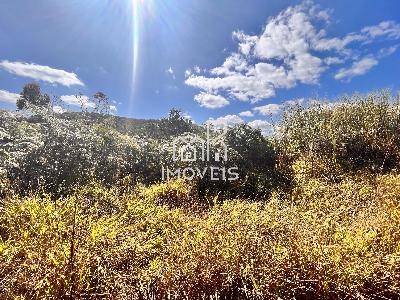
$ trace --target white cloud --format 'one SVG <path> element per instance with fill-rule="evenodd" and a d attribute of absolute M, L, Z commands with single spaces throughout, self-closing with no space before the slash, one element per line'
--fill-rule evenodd
<path fill-rule="evenodd" d="M 300 106 L 304 104 L 305 100 L 304 98 L 298 98 L 300 99 L 288 100 L 283 103 L 284 107 L 285 106 L 289 107 Z"/>
<path fill-rule="evenodd" d="M 365 57 L 360 60 L 355 62 L 348 68 L 343 68 L 338 71 L 335 76 L 335 79 L 339 80 L 344 79 L 351 80 L 353 77 L 362 75 L 366 73 L 372 68 L 378 64 L 378 62 L 375 58 L 371 57 Z"/>
<path fill-rule="evenodd" d="M 260 100 L 274 96 L 276 88 L 292 88 L 299 82 L 309 84 L 318 83 L 319 76 L 325 68 L 321 59 L 311 54 L 310 44 L 321 35 L 312 24 L 312 20 L 326 19 L 328 12 L 319 10 L 308 2 L 297 6 L 290 7 L 276 17 L 269 20 L 261 36 L 250 36 L 241 31 L 233 32 L 233 37 L 239 41 L 239 52 L 229 55 L 221 66 L 210 70 L 210 74 L 219 77 L 191 76 L 186 80 L 186 84 L 213 93 L 227 93 L 232 97 L 242 101 L 256 102 Z"/>
<path fill-rule="evenodd" d="M 253 112 L 249 111 L 244 111 L 240 113 L 239 112 L 239 116 L 244 117 L 252 117 L 254 116 Z"/>
<path fill-rule="evenodd" d="M 186 84 L 199 88 L 209 93 L 217 94 L 221 91 L 228 91 L 229 94 L 239 100 L 243 101 L 247 101 L 251 100 L 254 102 L 261 99 L 271 97 L 275 95 L 274 89 L 272 85 L 267 85 L 260 81 L 254 80 L 254 76 L 247 76 L 239 74 L 229 76 L 212 78 L 201 76 L 191 76 L 186 80 Z"/>
<path fill-rule="evenodd" d="M 10 91 L 0 90 L 0 102 L 4 102 L 12 104 L 16 104 L 17 101 L 20 96 L 19 94 L 8 92 Z"/>
<path fill-rule="evenodd" d="M 335 50 L 341 52 L 345 49 L 345 47 L 351 43 L 359 41 L 364 41 L 368 38 L 364 35 L 351 33 L 342 38 L 336 38 L 338 37 L 330 38 L 324 38 L 315 40 L 314 47 L 317 50 L 322 51 Z"/>
<path fill-rule="evenodd" d="M 378 53 L 378 56 L 381 58 L 388 56 L 389 56 L 394 53 L 394 52 L 398 50 L 397 49 L 399 45 L 394 45 L 396 46 L 392 46 L 387 48 L 381 48 Z"/>
<path fill-rule="evenodd" d="M 400 38 L 400 25 L 392 21 L 385 21 L 376 26 L 366 27 L 359 32 L 349 33 L 341 37 L 328 36 L 326 28 L 330 23 L 330 11 L 322 9 L 311 1 L 305 1 L 298 5 L 290 7 L 268 20 L 262 32 L 258 35 L 249 35 L 240 30 L 233 32 L 233 37 L 238 42 L 237 51 L 228 55 L 222 65 L 211 69 L 201 74 L 191 71 L 187 73 L 186 84 L 210 94 L 219 95 L 242 101 L 249 101 L 253 103 L 274 96 L 277 89 L 290 89 L 299 84 L 318 84 L 322 73 L 335 65 L 342 64 L 357 57 L 351 46 L 356 43 L 372 43 L 376 37 L 381 36 L 394 39 Z M 361 67 L 357 61 L 354 67 Z M 374 64 L 371 58 L 368 62 Z M 362 75 L 360 71 L 355 75 Z M 368 57 L 373 55 L 369 52 Z"/>
<path fill-rule="evenodd" d="M 247 62 L 240 54 L 236 53 L 237 54 L 233 54 L 227 58 L 221 67 L 218 67 L 211 70 L 211 74 L 218 75 L 233 75 L 237 72 L 240 72 L 248 70 L 248 66 Z"/>
<path fill-rule="evenodd" d="M 195 101 L 197 101 L 200 105 L 200 106 L 213 109 L 223 107 L 229 104 L 229 101 L 223 97 L 219 95 L 215 95 L 202 92 L 194 97 Z"/>
<path fill-rule="evenodd" d="M 60 97 L 61 101 L 65 102 L 67 104 L 74 106 L 82 107 L 87 108 L 95 108 L 95 103 L 91 102 L 87 96 L 83 95 L 64 95 Z"/>
<path fill-rule="evenodd" d="M 263 135 L 270 135 L 274 133 L 274 126 L 270 123 L 264 120 L 255 120 L 248 123 L 249 126 L 256 129 L 260 129 Z"/>
<path fill-rule="evenodd" d="M 279 114 L 282 110 L 281 106 L 277 104 L 267 104 L 267 105 L 256 107 L 255 106 L 254 111 L 256 111 L 262 115 L 267 116 Z"/>
<path fill-rule="evenodd" d="M 185 71 L 185 76 L 186 78 L 192 75 L 192 71 L 189 69 Z"/>
<path fill-rule="evenodd" d="M 191 76 L 193 74 L 200 74 L 202 71 L 199 66 L 195 65 L 197 66 L 195 66 L 191 69 L 187 69 L 185 72 L 185 77 L 187 78 Z"/>
<path fill-rule="evenodd" d="M 189 113 L 185 112 L 183 112 L 182 115 L 182 117 L 193 122 L 194 122 L 193 118 L 192 117 Z"/>
<path fill-rule="evenodd" d="M 53 106 L 53 108 L 52 108 L 54 112 L 60 114 L 65 112 L 65 110 L 60 106 Z"/>
<path fill-rule="evenodd" d="M 366 34 L 373 38 L 384 36 L 388 36 L 387 37 L 396 39 L 400 38 L 400 24 L 397 23 L 393 21 L 383 21 L 378 24 L 379 25 L 364 27 L 361 31 Z"/>
<path fill-rule="evenodd" d="M 246 56 L 250 55 L 252 50 L 258 39 L 258 37 L 256 36 L 250 36 L 246 34 L 242 31 L 234 31 L 232 35 L 233 37 L 239 41 L 239 46 L 238 44 L 239 52 L 242 54 Z"/>
<path fill-rule="evenodd" d="M 239 116 L 235 115 L 228 115 L 226 116 L 217 118 L 217 119 L 210 118 L 207 122 L 218 128 L 221 128 L 229 126 L 233 126 L 244 122 Z"/>
<path fill-rule="evenodd" d="M 75 73 L 68 72 L 63 70 L 57 69 L 52 68 L 48 66 L 44 66 L 31 63 L 19 62 L 12 62 L 5 60 L 0 61 L 0 68 L 8 72 L 19 76 L 31 78 L 37 80 L 48 82 L 54 84 L 58 84 L 63 85 L 69 87 L 75 85 L 85 86 L 84 84 L 78 77 Z"/>
<path fill-rule="evenodd" d="M 345 62 L 345 59 L 337 57 L 328 57 L 324 58 L 325 65 L 326 64 L 328 65 L 341 64 Z"/>
<path fill-rule="evenodd" d="M 110 111 L 113 112 L 117 112 L 117 107 L 114 105 L 110 105 Z"/>

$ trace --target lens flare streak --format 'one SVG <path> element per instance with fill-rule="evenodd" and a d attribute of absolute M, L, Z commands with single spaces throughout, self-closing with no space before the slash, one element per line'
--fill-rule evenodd
<path fill-rule="evenodd" d="M 139 6 L 140 4 L 138 0 L 133 0 L 132 3 L 133 32 L 132 43 L 133 58 L 132 61 L 132 96 L 135 90 L 135 85 L 137 81 L 137 75 L 138 65 L 139 55 L 140 33 L 139 10 Z"/>

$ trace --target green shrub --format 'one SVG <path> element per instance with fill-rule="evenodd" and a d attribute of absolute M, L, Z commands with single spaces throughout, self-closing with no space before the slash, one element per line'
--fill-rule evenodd
<path fill-rule="evenodd" d="M 374 171 L 386 171 L 398 167 L 400 155 L 400 109 L 398 98 L 392 97 L 388 91 L 382 91 L 364 96 L 358 95 L 342 98 L 337 104 L 320 104 L 309 107 L 297 107 L 287 111 L 282 122 L 282 128 L 278 141 L 281 163 L 282 167 L 290 166 L 292 162 L 303 156 L 311 160 L 322 160 L 335 164 L 339 164 L 344 171 L 354 171 L 362 169 L 368 169 Z M 324 174 L 330 176 L 329 172 Z"/>

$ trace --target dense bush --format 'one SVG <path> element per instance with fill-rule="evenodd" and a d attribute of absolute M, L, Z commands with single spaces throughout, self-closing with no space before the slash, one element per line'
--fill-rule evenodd
<path fill-rule="evenodd" d="M 110 184 L 119 178 L 127 175 L 137 161 L 138 148 L 136 141 L 127 136 L 123 136 L 114 130 L 96 125 L 62 119 L 57 116 L 46 111 L 37 112 L 41 117 L 40 122 L 33 124 L 26 120 L 13 122 L 10 126 L 18 129 L 23 138 L 10 130 L 5 154 L 9 156 L 18 151 L 24 139 L 29 138 L 34 139 L 20 156 L 14 157 L 13 164 L 7 168 L 7 176 L 22 192 L 42 188 L 46 191 L 54 193 L 65 192 L 77 184 L 84 184 L 94 178 L 98 178 Z M 35 133 L 28 133 L 34 129 Z"/>
<path fill-rule="evenodd" d="M 280 160 L 284 167 L 288 167 L 299 158 L 306 157 L 311 161 L 320 161 L 329 170 L 324 170 L 316 168 L 314 173 L 318 175 L 332 175 L 329 171 L 339 165 L 341 170 L 348 171 L 354 171 L 362 169 L 368 169 L 375 172 L 380 171 L 386 171 L 398 167 L 400 159 L 400 106 L 399 99 L 394 97 L 387 90 L 363 96 L 357 95 L 342 98 L 339 102 L 331 104 L 327 103 L 317 104 L 310 107 L 302 107 L 298 106 L 286 112 L 285 116 L 282 122 L 282 127 L 278 141 L 280 153 Z"/>
<path fill-rule="evenodd" d="M 174 112 L 160 123 L 159 133 L 151 133 L 158 138 L 134 136 L 119 132 L 108 123 L 114 119 L 101 117 L 93 121 L 93 113 L 83 113 L 79 119 L 76 115 L 57 115 L 46 109 L 37 109 L 27 117 L 10 113 L 2 113 L 0 117 L 3 121 L 0 127 L 3 133 L 4 144 L 1 148 L 2 170 L 3 177 L 8 178 L 22 192 L 41 189 L 52 194 L 66 194 L 77 184 L 84 184 L 95 178 L 110 186 L 128 175 L 135 181 L 146 184 L 157 182 L 162 179 L 162 167 L 173 169 L 189 167 L 203 169 L 211 165 L 206 162 L 199 161 L 188 163 L 173 160 L 172 145 L 175 137 L 188 132 L 205 135 L 205 128 L 191 123 L 178 116 L 178 112 Z M 230 150 L 228 162 L 213 162 L 213 166 L 221 168 L 237 167 L 240 178 L 237 182 L 222 181 L 212 181 L 208 172 L 203 178 L 195 178 L 200 196 L 220 194 L 221 198 L 240 196 L 252 198 L 262 197 L 269 194 L 279 181 L 275 167 L 275 152 L 270 141 L 263 137 L 259 131 L 246 126 L 241 126 L 228 130 L 226 142 Z M 211 149 L 211 156 L 213 156 L 215 149 Z"/>
<path fill-rule="evenodd" d="M 232 181 L 222 181 L 213 182 L 209 180 L 200 183 L 210 191 L 212 190 L 228 199 L 238 197 L 252 199 L 259 199 L 267 197 L 278 187 L 286 182 L 283 177 L 276 169 L 276 160 L 277 154 L 274 148 L 272 141 L 262 135 L 260 130 L 255 129 L 243 124 L 227 129 L 225 140 L 228 148 L 228 161 L 220 167 L 228 168 L 236 166 L 239 176 L 238 180 Z"/>

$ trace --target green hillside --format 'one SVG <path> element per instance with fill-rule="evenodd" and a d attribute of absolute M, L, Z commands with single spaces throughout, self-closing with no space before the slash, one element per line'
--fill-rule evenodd
<path fill-rule="evenodd" d="M 46 110 L 36 110 L 24 116 L 2 111 L 0 115 L 0 157 L 1 161 L 0 202 L 0 299 L 398 299 L 400 295 L 400 159 L 400 101 L 386 90 L 375 93 L 342 98 L 334 103 L 322 103 L 288 108 L 273 135 L 264 137 L 260 131 L 243 124 L 228 129 L 224 137 L 228 150 L 228 161 L 214 162 L 219 170 L 237 168 L 238 180 L 213 180 L 213 175 L 194 176 L 191 181 L 172 177 L 170 181 L 162 180 L 162 168 L 208 168 L 205 162 L 183 162 L 173 160 L 173 140 L 187 132 L 201 136 L 207 133 L 205 127 L 192 124 L 175 111 L 162 120 L 135 120 L 106 115 L 79 113 L 56 114 Z M 222 132 L 218 130 L 210 134 L 215 138 Z"/>

